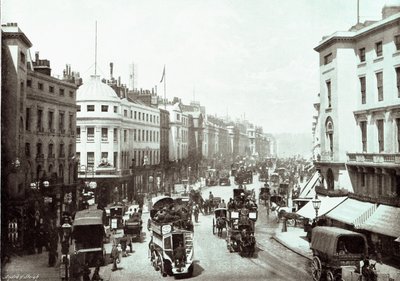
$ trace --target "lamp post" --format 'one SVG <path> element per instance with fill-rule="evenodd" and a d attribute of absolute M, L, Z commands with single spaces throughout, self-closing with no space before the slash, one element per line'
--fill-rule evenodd
<path fill-rule="evenodd" d="M 318 210 L 319 210 L 321 205 L 321 201 L 318 197 L 318 194 L 316 194 L 314 199 L 312 200 L 313 208 L 315 209 L 316 215 L 315 220 L 317 220 L 318 216 Z"/>

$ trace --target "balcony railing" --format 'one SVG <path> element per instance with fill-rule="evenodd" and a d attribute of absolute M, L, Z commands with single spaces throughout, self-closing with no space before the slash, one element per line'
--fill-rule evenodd
<path fill-rule="evenodd" d="M 400 164 L 400 153 L 393 154 L 383 153 L 347 153 L 348 158 L 348 162 L 370 163 L 377 164 Z"/>

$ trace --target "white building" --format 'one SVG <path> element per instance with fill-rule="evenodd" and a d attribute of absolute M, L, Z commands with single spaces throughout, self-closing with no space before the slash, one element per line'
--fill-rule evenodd
<path fill-rule="evenodd" d="M 169 161 L 177 161 L 185 159 L 188 157 L 188 115 L 182 111 L 181 107 L 179 102 L 172 104 L 167 104 L 166 109 L 170 114 L 170 121 L 169 119 L 170 128 L 169 149 Z M 160 107 L 164 107 L 162 104 Z"/>
<path fill-rule="evenodd" d="M 111 191 L 118 191 L 120 197 L 131 199 L 134 191 L 131 179 L 131 169 L 134 158 L 136 166 L 159 164 L 160 150 L 160 123 L 159 110 L 128 99 L 124 97 L 119 97 L 111 87 L 101 82 L 99 76 L 93 76 L 77 90 L 77 154 L 80 159 L 79 178 L 86 181 L 95 181 L 99 187 L 116 189 Z M 138 188 L 142 188 L 143 179 L 135 180 Z M 108 189 L 107 194 L 112 194 Z"/>
<path fill-rule="evenodd" d="M 385 5 L 382 11 L 383 19 L 377 22 L 371 22 L 359 23 L 346 32 L 337 32 L 323 39 L 315 49 L 320 55 L 320 125 L 321 159 L 317 165 L 325 179 L 328 189 L 337 189 L 344 188 L 350 191 L 363 192 L 372 196 L 387 196 L 394 193 L 400 194 L 400 92 L 400 9 L 398 5 Z M 346 164 L 349 168 L 351 180 L 346 168 Z"/>

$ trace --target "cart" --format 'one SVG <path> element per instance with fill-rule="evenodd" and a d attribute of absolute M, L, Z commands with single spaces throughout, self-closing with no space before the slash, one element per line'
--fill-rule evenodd
<path fill-rule="evenodd" d="M 335 227 L 315 227 L 312 231 L 311 247 L 310 247 L 313 253 L 313 259 L 311 265 L 311 272 L 313 280 L 317 281 L 325 279 L 329 281 L 334 280 L 343 280 L 342 270 L 346 267 L 346 271 L 356 272 L 360 272 L 360 261 L 368 255 L 368 247 L 366 238 L 363 234 Z"/>

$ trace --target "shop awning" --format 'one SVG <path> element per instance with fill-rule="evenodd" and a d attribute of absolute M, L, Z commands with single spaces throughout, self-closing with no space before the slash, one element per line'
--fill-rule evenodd
<path fill-rule="evenodd" d="M 332 219 L 348 224 L 353 225 L 357 227 L 363 223 L 373 214 L 376 209 L 376 205 L 368 202 L 364 202 L 349 198 L 334 209 L 327 213 L 326 216 Z"/>
<path fill-rule="evenodd" d="M 320 182 L 319 177 L 320 176 L 318 172 L 315 172 L 314 174 L 306 184 L 299 194 L 299 198 L 314 198 L 315 196 L 315 187 L 317 184 L 318 186 Z"/>
<path fill-rule="evenodd" d="M 340 204 L 345 200 L 347 199 L 347 196 L 343 197 L 318 197 L 321 201 L 320 209 L 318 211 L 318 216 L 320 216 L 324 215 L 336 207 Z M 296 213 L 301 216 L 306 218 L 313 219 L 315 218 L 316 214 L 316 213 L 311 200 L 304 206 L 298 211 Z"/>
<path fill-rule="evenodd" d="M 362 224 L 358 227 L 361 229 L 367 230 L 372 232 L 394 237 L 396 238 L 400 236 L 400 207 L 394 207 L 386 205 L 379 205 L 374 213 Z"/>

